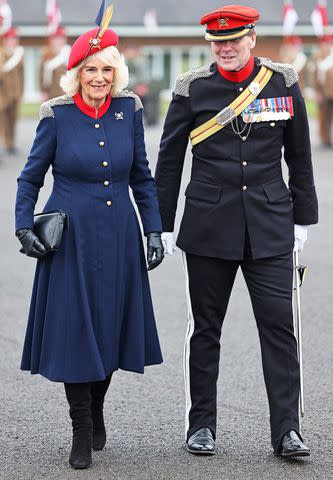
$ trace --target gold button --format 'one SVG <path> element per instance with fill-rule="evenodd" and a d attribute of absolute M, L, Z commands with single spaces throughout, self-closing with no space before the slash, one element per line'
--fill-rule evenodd
<path fill-rule="evenodd" d="M 100 124 L 97 123 L 94 125 L 96 129 L 100 128 Z"/>
<path fill-rule="evenodd" d="M 244 191 L 246 191 L 247 190 L 247 186 L 243 186 L 242 189 Z"/>
<path fill-rule="evenodd" d="M 270 125 L 272 127 L 274 127 L 276 125 L 275 122 L 271 122 Z"/>
<path fill-rule="evenodd" d="M 104 141 L 100 141 L 99 144 L 102 148 L 105 144 Z"/>
<path fill-rule="evenodd" d="M 240 87 L 239 90 L 241 92 L 244 90 L 243 87 Z"/>
<path fill-rule="evenodd" d="M 112 201 L 108 201 L 106 202 L 107 206 L 111 206 L 112 205 Z"/>
<path fill-rule="evenodd" d="M 243 166 L 247 166 L 247 162 L 245 161 L 241 164 L 243 164 Z"/>
<path fill-rule="evenodd" d="M 105 167 L 109 166 L 108 165 L 108 162 L 107 161 L 103 161 L 102 165 Z"/>
<path fill-rule="evenodd" d="M 108 186 L 110 182 L 108 181 L 104 181 L 104 186 Z"/>

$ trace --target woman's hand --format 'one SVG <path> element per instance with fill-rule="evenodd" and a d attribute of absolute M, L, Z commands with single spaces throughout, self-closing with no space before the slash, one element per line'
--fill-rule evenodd
<path fill-rule="evenodd" d="M 40 258 L 44 257 L 47 253 L 47 251 L 44 246 L 33 232 L 31 229 L 21 229 L 16 232 L 16 235 L 21 243 L 23 248 L 20 251 L 30 257 L 36 258 Z"/>
<path fill-rule="evenodd" d="M 148 270 L 151 270 L 157 267 L 162 261 L 164 257 L 164 250 L 161 238 L 161 234 L 156 232 L 152 232 L 147 234 L 147 254 Z M 156 257 L 153 259 L 154 255 Z"/>

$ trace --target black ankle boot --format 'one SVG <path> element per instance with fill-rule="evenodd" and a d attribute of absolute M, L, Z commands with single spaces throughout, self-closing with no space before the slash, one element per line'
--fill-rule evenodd
<path fill-rule="evenodd" d="M 92 462 L 92 426 L 91 409 L 90 411 L 91 404 L 90 383 L 79 383 L 77 384 L 65 384 L 66 395 L 70 408 L 69 412 L 72 420 L 73 434 L 72 447 L 69 462 L 72 468 L 77 469 L 84 469 L 89 467 Z"/>
<path fill-rule="evenodd" d="M 104 381 L 94 382 L 91 383 L 91 395 L 92 399 L 91 408 L 91 413 L 93 425 L 93 439 L 92 448 L 96 451 L 101 450 L 104 448 L 106 441 L 106 432 L 105 428 L 103 412 L 104 398 L 110 383 L 112 374 L 110 374 Z"/>

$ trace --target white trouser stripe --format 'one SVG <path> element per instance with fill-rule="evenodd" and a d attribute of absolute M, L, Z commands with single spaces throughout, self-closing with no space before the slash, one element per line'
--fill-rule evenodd
<path fill-rule="evenodd" d="M 186 439 L 188 428 L 189 430 L 189 415 L 191 407 L 192 402 L 191 401 L 190 380 L 190 376 L 189 372 L 190 366 L 189 362 L 190 360 L 190 341 L 194 331 L 194 319 L 192 309 L 189 286 L 189 278 L 188 274 L 187 261 L 185 252 L 182 252 L 183 265 L 184 269 L 185 277 L 185 287 L 186 297 L 188 312 L 188 324 L 185 338 L 184 351 L 183 362 L 184 374 L 185 396 L 186 407 L 185 416 L 185 439 Z"/>

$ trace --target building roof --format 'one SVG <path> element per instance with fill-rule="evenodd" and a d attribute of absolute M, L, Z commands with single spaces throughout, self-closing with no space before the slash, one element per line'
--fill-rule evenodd
<path fill-rule="evenodd" d="M 239 4 L 242 0 L 233 0 L 206 2 L 194 0 L 111 0 L 107 4 L 114 3 L 115 11 L 112 24 L 116 26 L 120 26 L 129 30 L 138 27 L 143 27 L 143 15 L 148 10 L 153 8 L 156 12 L 159 27 L 195 27 L 199 33 L 203 31 L 199 24 L 199 20 L 203 14 L 224 4 Z M 88 27 L 93 24 L 101 2 L 100 0 L 57 0 L 62 13 L 63 25 L 69 27 Z M 45 26 L 46 22 L 45 11 L 46 0 L 9 0 L 13 13 L 13 23 L 18 26 L 26 27 L 33 26 Z M 244 4 L 257 8 L 261 14 L 261 20 L 258 26 L 258 30 L 273 26 L 277 31 L 281 28 L 283 0 L 248 0 Z M 317 0 L 294 0 L 294 4 L 299 16 L 298 33 L 303 34 L 302 27 L 312 28 L 310 20 L 311 13 Z M 329 0 L 327 9 L 330 23 L 333 24 L 333 2 Z"/>

